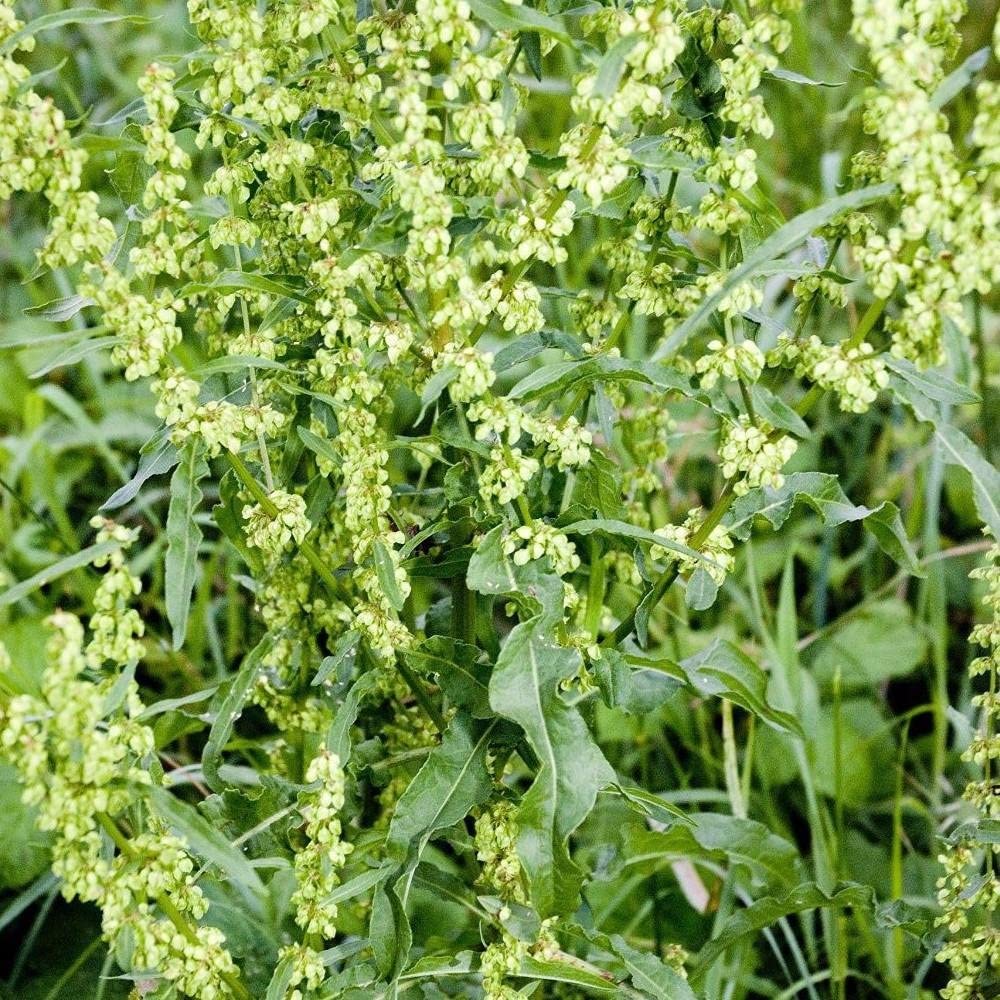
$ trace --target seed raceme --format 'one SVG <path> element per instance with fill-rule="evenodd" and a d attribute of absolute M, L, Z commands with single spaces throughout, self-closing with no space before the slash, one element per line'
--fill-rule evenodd
<path fill-rule="evenodd" d="M 996 470 L 950 417 L 972 399 L 955 360 L 984 349 L 978 310 L 1000 276 L 1000 86 L 978 75 L 989 55 L 959 63 L 960 0 L 854 0 L 848 34 L 866 81 L 849 109 L 861 133 L 822 194 L 779 190 L 761 171 L 794 127 L 781 92 L 813 93 L 822 85 L 782 66 L 814 15 L 798 1 L 589 4 L 448 0 L 403 2 L 188 0 L 189 48 L 152 61 L 137 83 L 137 98 L 104 126 L 69 117 L 32 69 L 52 20 L 28 21 L 0 2 L 0 195 L 21 212 L 49 212 L 34 279 L 55 275 L 74 293 L 49 307 L 109 359 L 116 378 L 145 387 L 158 424 L 123 499 L 94 516 L 94 545 L 61 571 L 91 565 L 96 582 L 78 609 L 53 612 L 41 686 L 0 698 L 0 746 L 51 844 L 51 867 L 66 898 L 96 904 L 111 961 L 136 984 L 135 996 L 215 998 L 612 996 L 686 998 L 723 995 L 719 972 L 738 952 L 738 996 L 753 996 L 753 966 L 784 968 L 789 982 L 844 981 L 841 910 L 900 935 L 909 918 L 830 865 L 802 861 L 795 832 L 749 818 L 755 725 L 804 771 L 815 750 L 807 723 L 816 692 L 797 671 L 795 622 L 772 642 L 752 549 L 798 538 L 804 523 L 849 539 L 888 584 L 923 576 L 927 566 L 895 501 L 822 452 L 823 429 L 901 420 L 972 480 L 975 511 L 989 535 L 1000 531 Z M 988 587 L 971 682 L 979 729 L 968 744 L 964 818 L 940 846 L 939 917 L 927 919 L 922 953 L 951 970 L 941 996 L 970 1000 L 1000 961 L 996 873 L 997 567 L 995 550 L 976 575 Z M 706 758 L 719 746 L 720 801 L 677 798 L 643 749 L 644 721 L 696 698 Z M 185 657 L 201 621 L 192 602 L 217 586 L 246 629 L 216 678 L 175 699 L 158 694 L 152 654 Z M 671 871 L 722 885 L 718 924 L 699 937 L 658 917 Z M 640 875 L 623 894 L 652 891 L 627 925 L 602 887 L 624 872 Z M 169 475 L 162 519 L 131 502 Z M 835 821 L 805 781 L 812 837 Z M 825 911 L 800 949 L 791 914 Z M 29 579 L 2 598 L 21 607 L 37 599 Z M 115 199 L 99 183 L 108 156 L 116 165 Z M 69 7 L 60 25 L 94 17 Z"/>

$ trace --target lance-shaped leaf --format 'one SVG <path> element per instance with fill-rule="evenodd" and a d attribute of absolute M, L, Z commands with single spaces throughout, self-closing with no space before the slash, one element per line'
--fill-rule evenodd
<path fill-rule="evenodd" d="M 792 914 L 819 908 L 833 908 L 858 907 L 871 911 L 874 907 L 874 895 L 871 887 L 853 883 L 844 884 L 828 893 L 814 883 L 803 883 L 782 897 L 766 897 L 758 900 L 745 909 L 736 913 L 725 922 L 719 932 L 698 954 L 698 965 L 690 979 L 696 984 L 706 975 L 713 961 L 736 942 Z"/>
<path fill-rule="evenodd" d="M 374 671 L 369 671 L 358 678 L 347 693 L 337 710 L 326 739 L 327 748 L 338 756 L 342 767 L 345 767 L 351 755 L 352 747 L 350 736 L 350 731 L 358 716 L 362 702 L 378 685 L 378 677 Z"/>
<path fill-rule="evenodd" d="M 562 615 L 562 583 L 540 559 L 518 567 L 502 552 L 502 525 L 488 533 L 471 559 L 467 575 L 468 588 L 484 593 L 519 597 L 533 616 L 513 628 L 500 652 L 489 685 L 490 706 L 498 714 L 520 725 L 540 762 L 536 778 L 522 800 L 518 813 L 518 851 L 531 888 L 532 902 L 542 916 L 574 909 L 581 881 L 579 871 L 569 857 L 568 838 L 592 810 L 599 790 L 615 781 L 615 774 L 595 742 L 581 714 L 558 697 L 558 683 L 578 671 L 581 660 L 578 650 L 559 646 L 552 640 Z"/>
<path fill-rule="evenodd" d="M 695 861 L 721 861 L 746 869 L 754 885 L 786 890 L 795 885 L 802 872 L 800 857 L 794 845 L 772 832 L 761 822 L 728 815 L 707 812 L 698 814 L 689 814 L 687 823 L 677 823 L 664 831 L 642 830 L 630 834 L 627 843 L 626 866 L 681 859 Z"/>
<path fill-rule="evenodd" d="M 657 1000 L 695 1000 L 695 994 L 685 979 L 653 953 L 641 951 L 632 947 L 619 934 L 610 938 L 610 944 L 627 968 L 633 985 L 644 994 Z"/>
<path fill-rule="evenodd" d="M 206 782 L 213 791 L 220 792 L 226 787 L 219 773 L 219 768 L 222 762 L 222 753 L 231 736 L 235 723 L 241 715 L 250 691 L 256 680 L 262 659 L 273 643 L 271 636 L 267 636 L 245 657 L 240 669 L 230 685 L 213 722 L 202 754 L 202 769 Z"/>
<path fill-rule="evenodd" d="M 191 851 L 220 870 L 227 877 L 227 881 L 241 890 L 243 895 L 260 907 L 259 900 L 266 896 L 266 891 L 255 869 L 238 847 L 232 845 L 221 832 L 193 807 L 179 799 L 163 787 L 152 787 L 150 793 L 156 813 L 169 827 L 186 840 Z"/>
<path fill-rule="evenodd" d="M 688 394 L 693 392 L 689 379 L 662 363 L 605 356 L 547 364 L 528 374 L 511 389 L 507 396 L 526 402 L 544 396 L 558 395 L 575 388 L 595 382 L 637 382 L 665 390 L 673 390 Z"/>
<path fill-rule="evenodd" d="M 592 810 L 599 790 L 615 781 L 615 774 L 593 739 L 581 714 L 558 697 L 558 683 L 578 671 L 580 663 L 579 651 L 556 645 L 552 638 L 554 622 L 542 615 L 517 626 L 510 634 L 498 658 L 490 684 L 490 704 L 497 713 L 519 724 L 540 761 L 539 773 L 522 800 L 517 817 L 519 831 L 517 846 L 531 889 L 532 900 L 541 915 L 570 911 L 575 905 L 581 878 L 569 855 L 568 838 Z"/>
<path fill-rule="evenodd" d="M 439 745 L 433 749 L 396 804 L 386 840 L 386 850 L 390 856 L 402 859 L 413 844 L 415 849 L 411 856 L 411 864 L 415 864 L 434 833 L 460 822 L 471 810 L 489 797 L 493 785 L 485 762 L 491 737 L 498 723 L 496 719 L 488 723 L 478 723 L 466 714 L 458 714 L 452 720 Z"/>
<path fill-rule="evenodd" d="M 177 466 L 171 478 L 170 499 L 167 522 L 167 548 L 164 567 L 165 579 L 165 602 L 168 619 L 172 627 L 174 649 L 180 649 L 185 638 L 192 593 L 197 573 L 197 556 L 202 533 L 194 517 L 203 495 L 199 483 L 210 472 L 202 450 L 196 440 L 192 440 L 183 449 Z"/>
<path fill-rule="evenodd" d="M 97 559 L 119 549 L 121 544 L 113 539 L 105 542 L 97 543 L 53 563 L 27 579 L 19 582 L 0 594 L 0 607 L 14 603 L 41 587 L 46 585 L 74 570 L 91 564 Z"/>

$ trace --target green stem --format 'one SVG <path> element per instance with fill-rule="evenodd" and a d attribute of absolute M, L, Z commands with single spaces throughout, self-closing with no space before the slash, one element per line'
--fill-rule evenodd
<path fill-rule="evenodd" d="M 742 791 L 734 732 L 732 703 L 728 699 L 722 698 L 722 718 L 724 761 L 724 775 L 732 813 L 736 817 L 744 820 L 747 816 L 746 806 Z"/>

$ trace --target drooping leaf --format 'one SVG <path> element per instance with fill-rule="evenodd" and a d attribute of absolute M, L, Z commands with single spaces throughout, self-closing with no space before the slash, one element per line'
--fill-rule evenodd
<path fill-rule="evenodd" d="M 963 63 L 943 80 L 931 97 L 931 105 L 936 109 L 941 109 L 959 94 L 979 73 L 988 63 L 991 51 L 990 46 L 984 46 L 967 57 Z"/>
<path fill-rule="evenodd" d="M 350 730 L 355 723 L 363 701 L 378 685 L 378 678 L 373 670 L 361 675 L 350 688 L 337 709 L 326 738 L 326 747 L 338 756 L 342 767 L 346 766 L 351 756 L 352 746 L 350 736 Z"/>
<path fill-rule="evenodd" d="M 882 356 L 885 364 L 892 374 L 891 378 L 893 382 L 900 380 L 908 384 L 928 398 L 937 402 L 958 405 L 979 402 L 979 396 L 947 375 L 933 369 L 920 370 L 912 362 L 887 354 Z"/>
<path fill-rule="evenodd" d="M 770 831 L 767 826 L 757 821 L 718 813 L 705 812 L 688 815 L 689 823 L 678 823 L 665 830 L 644 830 L 632 834 L 627 841 L 627 855 L 625 862 L 628 866 L 673 859 L 720 861 L 746 869 L 753 885 L 780 888 L 793 886 L 801 876 L 802 865 L 797 849 L 788 841 Z"/>
<path fill-rule="evenodd" d="M 677 663 L 667 660 L 633 654 L 628 657 L 628 662 L 661 670 L 683 681 L 703 697 L 723 697 L 745 708 L 776 729 L 802 736 L 802 726 L 794 716 L 774 706 L 767 697 L 768 678 L 760 666 L 728 640 L 714 639 L 700 652 Z"/>
<path fill-rule="evenodd" d="M 523 31 L 534 31 L 567 43 L 572 41 L 559 21 L 531 7 L 528 3 L 514 4 L 498 0 L 470 0 L 470 6 L 474 14 L 495 30 L 516 32 Z"/>
<path fill-rule="evenodd" d="M 163 439 L 155 448 L 144 454 L 132 479 L 114 492 L 101 506 L 101 510 L 109 511 L 118 509 L 135 499 L 144 484 L 152 477 L 163 474 L 175 466 L 179 460 L 178 451 L 169 439 Z"/>
<path fill-rule="evenodd" d="M 70 6 L 68 9 L 39 16 L 8 36 L 0 45 L 0 55 L 14 51 L 22 41 L 46 31 L 73 24 L 95 24 L 126 21 L 133 24 L 146 24 L 151 19 L 135 15 L 116 13 L 95 8 Z"/>
<path fill-rule="evenodd" d="M 784 524 L 796 503 L 803 502 L 815 510 L 827 526 L 834 527 L 846 523 L 860 521 L 886 553 L 915 576 L 922 576 L 923 572 L 903 528 L 898 508 L 887 500 L 874 509 L 854 504 L 846 496 L 836 475 L 817 472 L 790 473 L 780 488 L 759 487 L 736 499 L 723 522 L 732 537 L 743 540 L 749 537 L 754 517 L 764 517 L 776 530 Z"/>
<path fill-rule="evenodd" d="M 542 68 L 542 56 L 539 32 L 535 31 L 521 31 L 520 39 L 525 58 L 530 70 L 537 80 L 541 81 L 543 77 Z"/>
<path fill-rule="evenodd" d="M 196 581 L 198 549 L 202 539 L 202 533 L 195 516 L 203 495 L 199 482 L 210 473 L 202 448 L 197 439 L 193 439 L 184 446 L 170 483 L 170 499 L 166 529 L 167 548 L 164 563 L 164 598 L 168 620 L 171 624 L 174 649 L 180 649 L 185 641 L 192 592 Z"/>
<path fill-rule="evenodd" d="M 237 271 L 227 271 L 217 275 L 208 282 L 200 283 L 190 283 L 178 291 L 178 297 L 184 298 L 204 294 L 223 295 L 247 290 L 261 292 L 271 296 L 289 297 L 306 302 L 310 300 L 304 289 L 295 287 L 280 280 L 251 272 Z"/>
<path fill-rule="evenodd" d="M 488 697 L 489 664 L 483 663 L 480 651 L 477 647 L 447 636 L 432 636 L 425 641 L 402 654 L 421 673 L 435 673 L 438 684 L 454 704 L 465 709 L 475 718 L 488 718 L 491 714 Z"/>
<path fill-rule="evenodd" d="M 153 786 L 149 791 L 156 813 L 178 835 L 185 839 L 191 851 L 219 869 L 226 877 L 229 882 L 241 890 L 243 896 L 257 905 L 266 892 L 257 872 L 239 848 L 234 846 L 199 812 L 163 787 Z"/>
<path fill-rule="evenodd" d="M 359 633 L 351 629 L 344 633 L 336 640 L 331 654 L 323 659 L 312 682 L 313 686 L 319 685 L 326 681 L 328 677 L 339 669 L 342 663 L 353 657 L 360 638 Z"/>
<path fill-rule="evenodd" d="M 36 369 L 31 372 L 31 378 L 36 379 L 40 378 L 59 368 L 71 366 L 76 364 L 85 358 L 100 351 L 111 349 L 121 342 L 121 337 L 110 335 L 85 339 L 70 345 Z"/>
<path fill-rule="evenodd" d="M 555 396 L 597 381 L 616 382 L 637 382 L 665 390 L 673 390 L 687 394 L 692 392 L 689 380 L 661 362 L 645 361 L 602 355 L 575 360 L 556 362 L 542 366 L 524 377 L 509 391 L 508 397 L 526 402 L 542 397 Z"/>
<path fill-rule="evenodd" d="M 579 711 L 568 706 L 558 695 L 557 684 L 579 670 L 580 652 L 556 645 L 551 639 L 551 620 L 541 615 L 515 627 L 503 647 L 490 682 L 490 704 L 497 713 L 521 725 L 532 748 L 540 761 L 540 771 L 519 805 L 517 849 L 530 884 L 532 901 L 542 916 L 574 908 L 582 876 L 568 855 L 568 837 L 590 813 L 600 789 L 614 781 L 614 772 L 595 743 Z"/>
<path fill-rule="evenodd" d="M 584 990 L 588 995 L 605 996 L 619 996 L 620 992 L 618 985 L 611 979 L 606 979 L 594 973 L 565 962 L 545 961 L 529 958 L 522 961 L 517 976 L 533 980 L 563 983 Z"/>
<path fill-rule="evenodd" d="M 615 935 L 610 938 L 610 943 L 627 968 L 634 986 L 648 996 L 657 1000 L 695 1000 L 695 994 L 684 978 L 652 952 L 638 950 L 630 946 L 621 935 Z"/>
<path fill-rule="evenodd" d="M 52 322 L 64 322 L 72 318 L 85 308 L 94 304 L 94 300 L 87 296 L 75 294 L 54 299 L 40 305 L 29 307 L 24 310 L 26 315 L 36 316 Z"/>
<path fill-rule="evenodd" d="M 396 578 L 396 568 L 389 551 L 385 545 L 380 539 L 376 539 L 373 550 L 376 572 L 382 592 L 394 610 L 399 611 L 403 608 L 405 601 Z"/>

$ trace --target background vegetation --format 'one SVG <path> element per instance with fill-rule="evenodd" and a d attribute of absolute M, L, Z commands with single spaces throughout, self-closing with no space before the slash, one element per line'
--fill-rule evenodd
<path fill-rule="evenodd" d="M 726 779 L 727 739 L 738 749 L 747 814 L 779 839 L 742 844 L 755 884 L 787 886 L 793 871 L 870 885 L 882 906 L 777 921 L 760 947 L 732 948 L 700 984 L 709 996 L 827 997 L 838 969 L 852 969 L 847 996 L 931 996 L 947 976 L 933 961 L 939 840 L 960 822 L 967 770 L 958 753 L 970 738 L 969 631 L 978 614 L 976 585 L 967 578 L 985 550 L 967 471 L 945 463 L 935 440 L 889 397 L 860 418 L 823 404 L 791 467 L 834 471 L 854 502 L 898 504 L 926 575 L 921 580 L 898 570 L 859 527 L 828 528 L 810 511 L 799 512 L 780 533 L 761 530 L 741 550 L 714 612 L 691 617 L 682 600 L 670 601 L 671 633 L 686 648 L 723 637 L 762 658 L 794 688 L 809 752 L 797 757 L 788 738 L 741 710 L 723 715 L 720 701 L 683 691 L 652 712 L 626 715 L 595 704 L 592 721 L 613 766 L 678 808 L 730 812 L 736 790 Z M 8 583 L 28 578 L 90 542 L 89 520 L 135 472 L 139 452 L 160 426 L 146 384 L 124 382 L 102 351 L 74 350 L 81 316 L 63 322 L 31 309 L 72 291 L 60 271 L 29 282 L 46 223 L 43 205 L 23 199 L 0 208 L 0 570 Z M 862 144 L 856 107 L 868 77 L 850 37 L 848 4 L 813 2 L 798 16 L 785 66 L 830 87 L 767 81 L 764 94 L 780 140 L 758 143 L 759 188 L 786 219 L 834 194 L 847 156 Z M 99 977 L 113 968 L 102 944 L 95 910 L 63 901 L 48 867 L 46 838 L 34 828 L 11 767 L 0 765 L 0 994 L 14 998 L 125 997 L 132 984 Z M 225 681 L 261 634 L 239 555 L 211 525 L 212 485 L 206 482 L 205 537 L 186 646 L 174 651 L 165 614 L 162 571 L 169 481 L 160 476 L 115 513 L 142 532 L 131 566 L 146 581 L 140 601 L 148 648 L 139 679 L 154 698 L 180 698 Z M 600 873 L 585 897 L 594 922 L 647 949 L 677 941 L 695 953 L 742 904 L 743 885 L 724 878 L 735 845 L 688 860 L 641 851 L 642 827 L 621 799 L 605 796 L 578 835 L 578 847 Z M 183 50 L 191 41 L 183 3 L 151 1 L 141 9 L 148 22 L 71 25 L 50 32 L 27 61 L 62 107 L 88 119 L 91 187 L 130 203 L 139 170 L 134 157 L 102 149 L 100 137 L 122 131 L 121 111 L 138 96 L 135 81 L 154 56 Z M 954 406 L 951 417 L 993 463 L 1000 451 L 996 301 L 974 302 L 974 341 L 950 344 L 954 380 L 976 388 L 979 400 Z M 54 608 L 87 608 L 98 578 L 84 568 L 0 612 L 0 636 L 12 655 L 12 684 L 23 691 L 36 686 L 44 660 L 45 618 Z M 694 408 L 678 416 L 667 467 L 685 470 L 670 506 L 686 510 L 705 495 L 713 473 L 708 427 Z M 182 767 L 200 758 L 205 722 L 196 709 L 178 709 L 157 722 L 166 768 Z M 414 921 L 425 941 L 453 934 L 457 913 L 424 892 Z M 996 5 L 973 1 L 957 63 L 990 42 Z M 531 99 L 529 121 L 540 137 L 560 131 L 541 83 Z M 956 134 L 968 129 L 971 92 L 961 92 L 950 107 Z M 567 262 L 569 287 L 586 284 L 587 253 Z M 28 0 L 20 6 L 25 21 L 60 6 Z M 636 839 L 626 860 L 611 850 L 624 828 Z M 780 279 L 762 307 L 780 318 Z M 361 933 L 363 916 L 347 916 L 343 934 Z M 643 324 L 636 322 L 625 354 L 642 343 Z"/>

